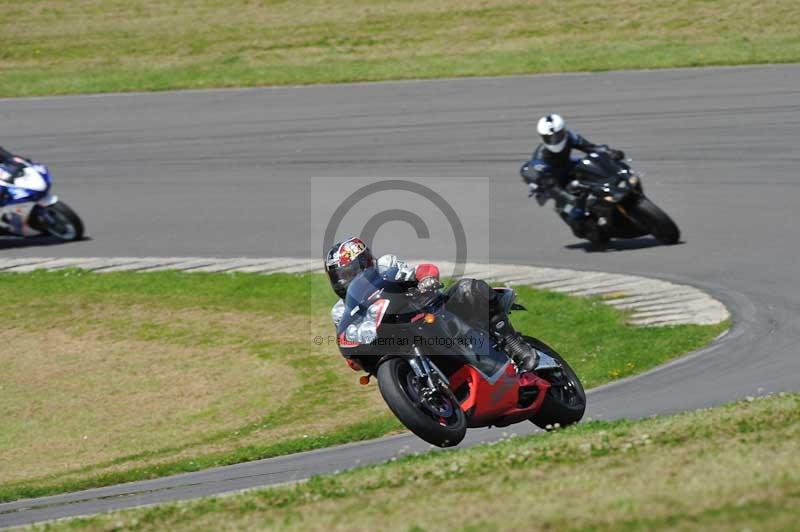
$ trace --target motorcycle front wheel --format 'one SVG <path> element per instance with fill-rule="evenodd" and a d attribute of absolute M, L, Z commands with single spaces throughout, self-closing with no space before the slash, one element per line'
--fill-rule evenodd
<path fill-rule="evenodd" d="M 46 207 L 37 206 L 31 214 L 30 226 L 39 231 L 50 235 L 65 241 L 73 241 L 82 240 L 84 233 L 84 227 L 81 219 L 68 205 L 60 201 Z"/>
<path fill-rule="evenodd" d="M 392 358 L 380 365 L 377 372 L 378 386 L 383 398 L 396 417 L 410 430 L 416 435 L 427 442 L 440 447 L 456 446 L 465 436 L 467 428 L 466 416 L 460 405 L 451 394 L 428 390 L 428 384 L 420 381 L 408 362 L 402 358 Z"/>
<path fill-rule="evenodd" d="M 629 208 L 630 216 L 658 240 L 664 244 L 670 245 L 678 243 L 680 239 L 680 233 L 679 229 L 673 220 L 661 209 L 646 197 L 641 196 L 636 203 Z"/>

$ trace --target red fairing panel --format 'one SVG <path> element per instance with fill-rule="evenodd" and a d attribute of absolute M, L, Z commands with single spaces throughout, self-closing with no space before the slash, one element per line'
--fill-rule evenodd
<path fill-rule="evenodd" d="M 489 383 L 475 368 L 466 365 L 461 368 L 450 377 L 450 387 L 455 391 L 465 385 L 469 388 L 467 396 L 461 403 L 462 408 L 466 413 L 472 412 L 469 421 L 469 427 L 480 427 L 490 425 L 504 425 L 529 418 L 540 409 L 550 384 L 532 373 L 517 374 L 511 363 L 506 368 L 504 374 L 493 384 Z M 518 407 L 520 387 L 536 387 L 540 389 L 536 399 L 530 406 L 523 408 Z"/>

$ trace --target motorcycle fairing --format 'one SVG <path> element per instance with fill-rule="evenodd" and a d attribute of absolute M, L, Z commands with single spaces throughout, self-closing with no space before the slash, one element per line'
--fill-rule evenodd
<path fill-rule="evenodd" d="M 571 159 L 572 165 L 572 169 L 571 174 L 576 178 L 589 181 L 604 182 L 609 182 L 622 175 L 627 176 L 631 168 L 623 161 L 616 161 L 604 153 L 591 152 L 584 157 L 576 157 Z"/>
<path fill-rule="evenodd" d="M 527 419 L 540 409 L 550 385 L 547 381 L 530 372 L 518 375 L 515 368 L 509 363 L 504 368 L 498 379 L 492 382 L 488 380 L 473 366 L 464 365 L 449 378 L 451 388 L 459 399 L 461 407 L 469 416 L 469 427 L 480 427 L 490 425 L 503 426 Z M 535 394 L 535 399 L 528 405 L 520 406 L 521 389 L 526 389 Z"/>
<path fill-rule="evenodd" d="M 491 382 L 497 381 L 511 364 L 506 354 L 494 348 L 494 343 L 487 332 L 474 327 L 459 316 L 445 309 L 441 309 L 434 324 L 420 326 L 415 334 L 422 340 L 421 348 L 426 355 L 436 357 L 459 357 L 475 368 L 486 381 Z M 434 341 L 440 338 L 453 338 L 453 345 L 439 345 Z"/>
<path fill-rule="evenodd" d="M 495 349 L 488 333 L 448 311 L 440 294 L 412 297 L 405 294 L 415 284 L 395 280 L 396 271 L 391 269 L 382 273 L 370 267 L 352 280 L 346 294 L 344 315 L 337 328 L 337 336 L 340 340 L 340 350 L 346 358 L 367 357 L 381 357 L 389 355 L 411 355 L 415 339 L 419 343 L 418 347 L 428 356 L 449 359 L 457 356 L 472 365 L 488 380 L 496 381 L 509 363 L 508 355 Z M 371 302 L 369 297 L 380 290 L 383 297 L 390 301 L 377 332 L 381 341 L 367 345 L 341 343 L 348 325 L 364 315 Z M 427 324 L 421 321 L 413 321 L 416 315 L 430 312 L 436 315 L 435 323 Z M 506 296 L 503 303 L 510 305 L 513 298 Z M 442 341 L 452 339 L 452 344 Z"/>
<path fill-rule="evenodd" d="M 28 226 L 28 220 L 31 212 L 36 205 L 35 203 L 26 203 L 24 204 L 13 204 L 0 207 L 0 230 L 17 236 L 32 236 L 39 233 Z"/>
<path fill-rule="evenodd" d="M 7 193 L 6 198 L 2 201 L 4 205 L 37 201 L 46 195 L 51 185 L 51 182 L 48 170 L 44 165 L 33 164 L 28 166 L 23 169 L 23 174 L 15 178 L 13 183 L 8 181 L 10 174 L 4 166 L 0 165 L 0 187 L 4 188 Z"/>
<path fill-rule="evenodd" d="M 48 169 L 44 165 L 32 164 L 23 169 L 24 174 L 14 179 L 13 183 L 8 182 L 10 175 L 4 166 L 0 164 L 0 185 L 2 201 L 0 205 L 0 229 L 19 236 L 32 236 L 39 233 L 29 227 L 28 220 L 31 212 L 36 205 L 48 206 L 58 201 L 56 196 L 49 194 L 51 181 Z"/>

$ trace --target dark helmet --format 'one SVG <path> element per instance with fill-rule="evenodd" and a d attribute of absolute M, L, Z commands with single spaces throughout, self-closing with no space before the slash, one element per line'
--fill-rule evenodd
<path fill-rule="evenodd" d="M 333 289 L 340 298 L 344 299 L 350 282 L 360 273 L 366 269 L 373 267 L 375 263 L 373 255 L 367 245 L 360 239 L 355 236 L 334 245 L 327 254 L 325 261 L 325 269 Z"/>

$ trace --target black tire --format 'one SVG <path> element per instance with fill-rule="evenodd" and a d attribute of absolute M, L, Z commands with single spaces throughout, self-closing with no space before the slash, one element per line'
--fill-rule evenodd
<path fill-rule="evenodd" d="M 680 233 L 679 229 L 673 220 L 661 209 L 646 197 L 641 196 L 638 200 L 629 210 L 631 217 L 640 224 L 651 234 L 658 240 L 664 244 L 670 245 L 678 243 L 680 239 Z"/>
<path fill-rule="evenodd" d="M 557 371 L 548 370 L 536 373 L 553 384 L 548 390 L 541 408 L 529 421 L 546 430 L 553 430 L 556 426 L 565 427 L 578 422 L 582 419 L 586 406 L 586 396 L 582 384 L 572 368 L 557 352 L 542 342 L 534 338 L 525 336 L 525 340 L 536 349 L 547 354 L 556 360 L 561 366 L 561 370 Z"/>
<path fill-rule="evenodd" d="M 467 426 L 466 416 L 457 401 L 452 396 L 447 399 L 451 404 L 452 415 L 446 418 L 435 419 L 435 414 L 425 406 L 416 402 L 414 398 L 415 392 L 409 389 L 409 381 L 413 376 L 413 372 L 408 362 L 402 358 L 392 358 L 380 365 L 378 369 L 377 376 L 379 389 L 383 398 L 396 417 L 410 430 L 416 435 L 427 442 L 440 447 L 449 447 L 459 444 L 466 434 Z"/>
<path fill-rule="evenodd" d="M 46 207 L 37 207 L 31 221 L 31 226 L 35 229 L 65 241 L 74 241 L 81 240 L 84 235 L 84 227 L 81 219 L 68 205 L 60 201 Z"/>

